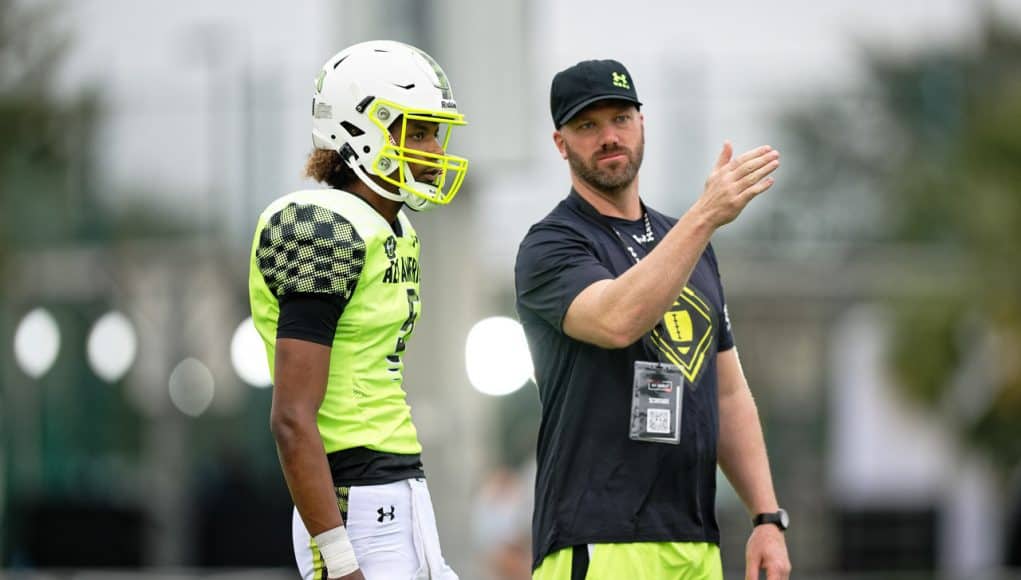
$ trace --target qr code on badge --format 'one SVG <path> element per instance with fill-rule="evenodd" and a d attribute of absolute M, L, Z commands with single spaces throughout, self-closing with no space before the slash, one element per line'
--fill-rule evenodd
<path fill-rule="evenodd" d="M 671 411 L 664 409 L 649 409 L 647 413 L 647 427 L 646 431 L 649 433 L 664 434 L 669 434 L 671 431 L 670 425 L 671 415 Z"/>

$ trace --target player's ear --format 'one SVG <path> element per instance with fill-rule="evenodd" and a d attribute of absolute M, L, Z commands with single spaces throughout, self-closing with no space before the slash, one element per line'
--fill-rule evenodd
<path fill-rule="evenodd" d="M 552 135 L 554 143 L 560 153 L 562 158 L 567 160 L 567 154 L 563 136 L 559 130 L 555 130 Z"/>

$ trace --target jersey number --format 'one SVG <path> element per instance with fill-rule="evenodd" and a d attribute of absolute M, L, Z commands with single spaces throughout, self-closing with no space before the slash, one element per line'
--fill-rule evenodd
<path fill-rule="evenodd" d="M 394 354 L 387 356 L 387 360 L 394 365 L 388 369 L 394 372 L 399 372 L 400 368 L 401 358 L 406 349 L 407 343 L 407 339 L 414 329 L 418 314 L 420 310 L 418 307 L 420 300 L 415 288 L 407 288 L 408 312 L 408 316 L 400 328 L 394 352 Z"/>

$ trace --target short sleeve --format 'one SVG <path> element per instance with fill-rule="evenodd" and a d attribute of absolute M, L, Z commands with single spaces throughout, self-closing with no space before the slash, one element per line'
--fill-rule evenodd
<path fill-rule="evenodd" d="M 346 302 L 353 294 L 365 263 L 366 245 L 351 223 L 339 214 L 317 205 L 301 205 L 292 203 L 273 215 L 262 229 L 256 253 L 258 267 L 270 291 L 278 298 L 294 293 L 334 295 Z"/>
<path fill-rule="evenodd" d="M 735 343 L 721 277 L 719 271 L 718 262 L 714 250 L 711 244 L 706 248 L 706 254 L 712 266 L 720 298 L 721 307 L 719 316 L 720 320 L 719 322 L 720 330 L 718 337 L 718 351 L 721 352 L 728 350 L 734 347 Z"/>
<path fill-rule="evenodd" d="M 329 346 L 333 344 L 339 319 L 343 311 L 345 304 L 340 297 L 318 294 L 293 293 L 284 295 L 280 300 L 280 310 L 277 328 L 277 338 L 295 338 Z"/>
<path fill-rule="evenodd" d="M 615 276 L 598 260 L 590 241 L 578 232 L 566 226 L 544 223 L 539 223 L 531 229 L 519 247 L 515 269 L 516 298 L 519 314 L 523 309 L 532 312 L 558 330 L 562 330 L 562 323 L 568 309 L 578 294 L 593 283 L 605 279 L 611 279 Z"/>

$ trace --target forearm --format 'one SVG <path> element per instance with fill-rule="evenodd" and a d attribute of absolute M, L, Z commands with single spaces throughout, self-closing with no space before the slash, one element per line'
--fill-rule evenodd
<path fill-rule="evenodd" d="M 726 143 L 700 198 L 681 218 L 655 249 L 640 262 L 615 279 L 595 282 L 579 294 L 570 305 L 563 320 L 563 330 L 573 338 L 605 348 L 623 348 L 633 343 L 652 329 L 679 296 L 716 229 L 734 220 L 751 199 L 771 187 L 773 179 L 766 177 L 778 167 L 778 154 L 767 145 L 748 152 L 736 159 L 732 159 L 732 147 Z"/>
<path fill-rule="evenodd" d="M 767 146 L 759 147 L 732 161 L 732 147 L 726 143 L 700 197 L 675 225 L 657 248 L 640 263 L 614 281 L 607 289 L 606 301 L 610 304 L 601 312 L 621 312 L 626 335 L 634 341 L 651 329 L 675 301 L 689 278 L 716 229 L 734 220 L 751 199 L 772 185 L 772 179 L 766 177 L 778 167 L 779 154 Z"/>
<path fill-rule="evenodd" d="M 679 296 L 707 245 L 714 229 L 698 212 L 689 211 L 677 223 L 652 252 L 616 279 L 597 282 L 579 294 L 567 312 L 563 323 L 565 332 L 574 338 L 605 348 L 622 348 L 632 344 L 652 329 Z"/>
<path fill-rule="evenodd" d="M 756 405 L 746 385 L 720 397 L 719 403 L 720 423 L 720 434 L 718 448 L 718 462 L 728 480 L 741 498 L 751 514 L 777 511 L 778 507 L 772 482 L 766 449 Z"/>
<path fill-rule="evenodd" d="M 673 304 L 688 281 L 694 269 L 710 240 L 714 228 L 695 210 L 691 210 L 684 215 L 650 254 L 611 283 L 604 292 L 605 312 L 614 314 L 622 333 L 630 339 L 629 344 L 651 330 Z"/>
<path fill-rule="evenodd" d="M 313 416 L 309 418 L 291 417 L 275 417 L 272 425 L 281 467 L 293 501 L 310 535 L 315 535 L 343 524 L 328 463 L 321 439 Z"/>

